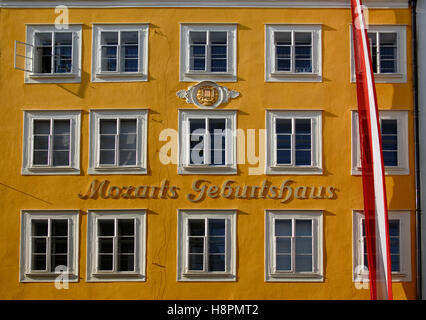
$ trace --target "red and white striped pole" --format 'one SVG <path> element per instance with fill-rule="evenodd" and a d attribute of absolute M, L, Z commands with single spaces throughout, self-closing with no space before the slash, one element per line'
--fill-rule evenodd
<path fill-rule="evenodd" d="M 387 203 L 381 140 L 380 121 L 378 111 L 374 77 L 372 65 L 366 24 L 361 0 L 351 0 L 352 24 L 357 90 L 361 159 L 364 202 L 365 226 L 370 284 L 370 294 L 372 300 L 383 299 L 392 299 L 392 287 L 388 217 Z"/>

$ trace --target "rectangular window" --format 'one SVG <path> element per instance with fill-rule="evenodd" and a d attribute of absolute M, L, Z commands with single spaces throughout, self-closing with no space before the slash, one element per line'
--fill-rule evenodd
<path fill-rule="evenodd" d="M 321 26 L 315 25 L 266 25 L 266 52 L 265 69 L 266 81 L 321 81 Z"/>
<path fill-rule="evenodd" d="M 22 211 L 21 240 L 21 263 L 20 280 L 23 282 L 45 282 L 54 281 L 57 277 L 59 273 L 68 275 L 70 281 L 77 281 L 78 267 L 78 215 L 78 211 L 65 211 Z"/>
<path fill-rule="evenodd" d="M 180 56 L 181 60 L 180 81 L 198 81 L 202 80 L 225 81 L 236 81 L 236 25 L 230 25 L 215 24 L 200 25 L 193 24 L 189 25 L 181 25 L 181 52 Z"/>
<path fill-rule="evenodd" d="M 80 82 L 81 78 L 81 25 L 69 25 L 68 30 L 57 30 L 54 25 L 27 25 L 27 37 L 25 45 L 26 51 L 24 58 L 25 60 L 25 83 L 57 83 Z"/>
<path fill-rule="evenodd" d="M 273 211 L 267 211 L 266 218 L 267 229 L 266 246 L 267 250 L 266 269 L 266 280 L 271 281 L 280 281 L 313 280 L 322 281 L 322 213 L 318 211 L 305 212 Z"/>
<path fill-rule="evenodd" d="M 88 254 L 87 279 L 89 282 L 96 281 L 145 281 L 145 250 L 146 234 L 145 225 L 146 221 L 145 210 L 90 210 L 88 218 Z"/>
<path fill-rule="evenodd" d="M 80 111 L 69 110 L 71 111 L 24 111 L 23 165 L 22 174 L 79 174 L 80 118 Z"/>
<path fill-rule="evenodd" d="M 179 134 L 181 143 L 179 151 L 180 159 L 179 173 L 186 173 L 190 174 L 195 173 L 206 173 L 206 174 L 230 172 L 236 172 L 235 149 L 235 134 L 234 136 L 236 117 L 235 112 L 223 111 L 193 111 L 185 110 L 180 113 L 180 127 Z"/>
<path fill-rule="evenodd" d="M 388 215 L 390 250 L 392 281 L 411 281 L 411 255 L 410 216 L 410 212 L 406 211 L 393 211 L 389 210 Z M 361 211 L 353 211 L 353 281 L 369 281 L 368 274 L 368 262 L 364 213 Z"/>
<path fill-rule="evenodd" d="M 369 25 L 368 32 L 368 39 L 370 47 L 370 51 L 373 71 L 375 75 L 375 81 L 384 83 L 407 82 L 407 74 L 406 43 L 406 26 L 398 25 Z M 351 81 L 356 82 L 355 63 L 353 49 L 353 43 L 352 26 L 350 26 L 351 44 Z"/>
<path fill-rule="evenodd" d="M 235 234 L 235 212 L 226 210 L 214 211 L 187 210 L 179 212 L 178 221 L 178 280 L 183 281 L 221 281 L 225 280 L 230 281 L 235 281 L 235 243 L 236 239 Z"/>
<path fill-rule="evenodd" d="M 382 110 L 379 113 L 382 143 L 382 155 L 386 174 L 409 174 L 408 121 L 408 115 L 406 111 L 388 111 Z M 361 160 L 358 112 L 353 110 L 352 115 L 352 174 L 361 174 Z"/>
<path fill-rule="evenodd" d="M 267 112 L 267 158 L 267 173 L 272 174 L 281 174 L 285 172 L 304 172 L 321 173 L 321 113 L 317 111 L 288 111 L 272 110 Z"/>
<path fill-rule="evenodd" d="M 147 110 L 93 110 L 90 115 L 91 120 L 90 143 L 89 173 L 95 173 L 100 174 L 105 173 L 146 173 L 146 150 Z"/>
<path fill-rule="evenodd" d="M 146 81 L 147 77 L 148 29 L 148 25 L 144 25 L 123 24 L 121 25 L 94 25 L 93 34 L 93 52 L 92 81 L 97 82 L 108 81 L 112 82 L 139 81 Z"/>

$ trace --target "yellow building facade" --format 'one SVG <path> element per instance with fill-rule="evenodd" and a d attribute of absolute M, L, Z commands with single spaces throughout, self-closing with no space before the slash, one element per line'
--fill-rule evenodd
<path fill-rule="evenodd" d="M 356 89 L 351 70 L 351 16 L 347 1 L 317 1 L 305 5 L 300 1 L 278 1 L 279 5 L 258 1 L 237 1 L 223 6 L 197 1 L 170 3 L 127 2 L 121 5 L 100 2 L 72 1 L 59 8 L 46 2 L 4 1 L 1 10 L 1 121 L 1 168 L 0 297 L 4 299 L 369 299 L 369 291 L 363 287 L 362 184 L 358 163 L 356 113 Z M 393 291 L 395 299 L 416 299 L 416 262 L 413 118 L 411 51 L 411 17 L 407 1 L 371 1 L 367 4 L 371 38 L 376 54 L 376 86 L 384 136 L 388 139 L 386 178 L 388 206 L 395 225 L 393 259 Z M 67 289 L 54 286 L 60 275 L 71 280 Z M 213 128 L 227 128 L 226 133 L 213 134 Z M 212 144 L 217 135 L 225 146 Z M 219 150 L 219 165 L 212 150 Z M 201 162 L 192 159 L 194 149 Z M 57 268 L 64 264 L 68 271 Z"/>

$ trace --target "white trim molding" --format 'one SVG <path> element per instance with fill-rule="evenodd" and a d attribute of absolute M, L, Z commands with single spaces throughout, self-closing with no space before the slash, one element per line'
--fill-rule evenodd
<path fill-rule="evenodd" d="M 26 51 L 24 79 L 24 83 L 79 83 L 81 80 L 82 44 L 82 24 L 70 24 L 67 29 L 61 30 L 55 29 L 55 25 L 50 25 L 28 24 L 26 27 L 26 39 L 25 44 Z M 71 33 L 71 46 L 72 48 L 70 53 L 71 59 L 71 66 L 69 72 L 55 72 L 54 69 L 56 60 L 54 51 L 64 49 L 62 44 L 56 44 L 56 36 L 65 33 Z M 37 33 L 46 35 L 48 33 L 52 33 L 51 42 L 51 68 L 50 72 L 36 71 L 36 65 L 41 64 L 41 57 L 37 59 L 36 48 L 36 35 Z M 43 48 L 44 44 L 39 46 Z"/>
<path fill-rule="evenodd" d="M 397 222 L 397 227 L 390 228 L 390 234 L 391 252 L 391 261 L 394 254 L 400 257 L 395 262 L 399 261 L 400 262 L 395 264 L 399 267 L 399 271 L 392 271 L 392 282 L 409 282 L 412 280 L 411 269 L 411 233 L 410 216 L 411 214 L 409 210 L 388 210 L 388 220 Z M 364 260 L 366 256 L 364 243 L 363 228 L 364 212 L 361 210 L 353 210 L 352 215 L 352 224 L 353 228 L 352 233 L 353 238 L 352 245 L 353 256 L 352 263 L 352 281 L 357 282 L 369 282 L 368 270 L 364 265 Z M 398 230 L 397 234 L 394 233 Z"/>
<path fill-rule="evenodd" d="M 272 175 L 292 174 L 299 175 L 320 175 L 323 173 L 322 164 L 322 111 L 316 110 L 275 110 L 266 110 L 266 162 L 265 173 Z M 301 119 L 304 120 L 310 120 L 310 144 L 311 164 L 298 165 L 296 161 L 296 121 Z M 286 144 L 285 148 L 290 152 L 290 163 L 286 164 L 279 164 L 278 161 L 277 142 L 278 144 L 276 129 L 277 120 L 285 120 L 290 121 L 290 132 L 285 135 L 281 134 L 281 138 L 287 138 L 286 141 L 280 141 Z"/>
<path fill-rule="evenodd" d="M 117 209 L 115 210 L 88 210 L 87 245 L 87 259 L 86 282 L 110 282 L 133 281 L 145 281 L 146 265 L 146 209 Z M 100 253 L 100 238 L 104 239 L 103 244 L 106 248 L 104 252 L 108 252 L 111 256 L 111 260 L 112 270 L 100 270 L 98 257 Z M 133 255 L 133 271 L 119 271 L 120 267 L 119 259 L 121 247 L 125 248 L 125 254 Z M 127 237 L 120 234 L 120 221 L 133 221 L 133 234 L 125 233 Z M 103 221 L 112 222 L 111 234 L 104 236 L 99 235 L 99 221 Z M 129 237 L 133 243 L 133 250 L 130 250 L 131 244 L 129 246 Z"/>
<path fill-rule="evenodd" d="M 206 23 L 186 23 L 180 25 L 180 81 L 187 82 L 195 82 L 205 80 L 224 82 L 237 82 L 237 24 L 224 24 L 220 23 L 216 24 Z M 212 70 L 212 60 L 220 61 L 224 59 L 212 59 L 211 42 L 211 33 L 222 33 L 226 32 L 226 71 L 217 72 Z M 194 45 L 200 48 L 204 47 L 204 54 L 201 60 L 204 60 L 204 70 L 191 70 L 191 59 L 190 34 L 193 33 L 205 33 L 204 45 L 200 44 Z M 217 46 L 223 47 L 225 45 L 221 44 Z M 199 61 L 199 59 L 193 59 L 195 60 Z"/>
<path fill-rule="evenodd" d="M 218 210 L 210 209 L 200 210 L 178 210 L 177 269 L 177 281 L 236 281 L 236 255 L 237 253 L 236 238 L 236 210 Z M 193 239 L 193 250 L 192 255 L 194 263 L 198 263 L 197 267 L 202 267 L 195 270 L 190 270 L 189 261 L 189 250 L 190 242 L 189 238 Z M 211 253 L 221 256 L 223 256 L 223 265 L 213 264 L 219 260 L 213 261 L 208 260 Z M 189 221 L 193 220 L 198 223 L 197 230 L 190 233 Z M 215 229 L 209 227 L 214 224 L 219 225 L 223 224 L 223 231 L 221 226 Z M 224 270 L 210 270 L 215 268 L 221 269 L 223 266 Z M 202 259 L 196 259 L 195 256 Z"/>
<path fill-rule="evenodd" d="M 54 282 L 58 279 L 61 281 L 78 282 L 79 264 L 79 210 L 21 210 L 20 261 L 19 278 L 20 282 Z M 66 253 L 67 266 L 67 270 L 52 270 L 52 262 L 54 256 L 64 256 Z M 45 270 L 39 270 L 39 267 L 33 269 L 33 264 L 35 260 L 35 255 L 44 260 Z M 56 235 L 60 229 L 53 227 L 54 222 L 67 221 L 67 228 L 61 231 L 61 236 Z M 38 234 L 32 229 L 36 227 L 33 222 L 41 223 L 45 226 L 37 227 Z M 63 242 L 66 237 L 66 243 L 65 248 Z M 58 265 L 55 269 L 62 266 Z"/>
<path fill-rule="evenodd" d="M 265 281 L 270 282 L 321 282 L 324 280 L 323 259 L 323 212 L 319 210 L 265 210 Z M 311 257 L 311 270 L 301 270 L 297 270 L 298 256 L 302 269 L 306 266 L 307 258 Z M 277 222 L 287 222 L 277 234 L 276 229 Z M 298 229 L 298 222 L 306 222 L 310 221 L 310 231 L 303 224 Z M 286 257 L 288 258 L 281 261 L 281 270 L 278 266 L 277 256 Z M 302 244 L 297 246 L 298 241 Z"/>
<path fill-rule="evenodd" d="M 410 143 L 408 133 L 408 111 L 404 110 L 379 110 L 379 115 L 380 121 L 385 120 L 395 120 L 397 128 L 397 151 L 397 165 L 393 166 L 385 165 L 385 175 L 408 175 L 410 171 L 409 154 L 409 145 Z M 352 175 L 362 175 L 361 162 L 361 156 L 360 145 L 359 128 L 358 111 L 352 109 L 351 116 L 351 131 L 352 129 L 351 138 L 352 142 L 351 153 L 351 171 Z"/>
<path fill-rule="evenodd" d="M 93 24 L 92 35 L 92 73 L 91 78 L 92 82 L 125 82 L 148 81 L 148 46 L 149 24 L 129 24 L 123 23 L 121 24 Z M 138 54 L 137 53 L 138 67 L 138 71 L 130 72 L 123 71 L 124 67 L 124 57 L 123 59 L 124 46 L 121 40 L 122 38 L 123 32 L 138 32 L 137 40 Z M 117 33 L 117 44 L 114 46 L 109 45 L 104 47 L 106 49 L 116 49 L 116 71 L 102 71 L 101 65 L 102 61 L 101 32 Z"/>
<path fill-rule="evenodd" d="M 0 3 L 0 7 L 7 8 L 54 8 L 59 5 L 63 5 L 72 8 L 93 8 L 138 7 L 158 7 L 162 8 L 167 7 L 226 7 L 259 8 L 350 8 L 350 1 L 342 0 L 268 0 L 264 1 L 256 0 L 234 0 L 230 1 L 224 0 L 186 0 L 182 1 L 176 0 L 134 0 L 118 1 L 106 0 L 102 1 L 84 0 L 78 0 L 50 1 L 42 0 L 38 1 L 24 0 L 4 0 Z M 364 4 L 371 8 L 381 8 L 385 9 L 394 8 L 409 8 L 408 0 L 365 0 Z"/>
<path fill-rule="evenodd" d="M 275 24 L 271 25 L 267 24 L 265 27 L 265 82 L 322 82 L 322 25 Z M 311 67 L 311 72 L 297 72 L 296 55 L 296 35 L 302 33 L 311 33 L 310 42 L 311 51 L 310 55 Z M 290 43 L 284 46 L 280 45 L 281 49 L 288 49 L 288 59 L 280 59 L 280 61 L 289 60 L 289 70 L 286 71 L 278 70 L 278 61 L 277 46 L 278 34 L 290 34 Z M 304 43 L 301 47 L 307 47 Z"/>
<path fill-rule="evenodd" d="M 147 146 L 148 114 L 148 110 L 144 109 L 92 109 L 90 113 L 89 156 L 89 161 L 88 174 L 147 174 Z M 136 120 L 136 132 L 130 134 L 126 133 L 127 137 L 131 135 L 136 135 L 135 149 L 136 151 L 135 160 L 135 164 L 131 165 L 120 165 L 119 154 L 120 137 L 121 133 L 120 129 L 120 123 L 124 120 Z M 106 143 L 114 145 L 113 149 L 115 153 L 114 155 L 115 159 L 114 164 L 101 164 L 100 147 L 101 149 L 101 120 L 116 120 L 116 128 L 115 139 L 111 134 L 107 135 L 114 140 L 113 142 L 105 140 Z"/>
<path fill-rule="evenodd" d="M 407 25 L 368 25 L 367 33 L 383 34 L 396 33 L 396 67 L 396 72 L 392 73 L 381 73 L 374 69 L 374 78 L 376 83 L 407 83 L 407 40 L 406 33 Z M 353 42 L 352 25 L 349 26 L 350 42 L 350 79 L 352 83 L 356 82 L 355 65 L 353 50 Z M 377 56 L 380 56 L 379 48 L 381 44 L 377 43 Z M 380 62 L 375 63 L 380 65 Z"/>
<path fill-rule="evenodd" d="M 24 121 L 22 165 L 22 175 L 74 175 L 80 173 L 80 140 L 81 114 L 81 110 L 26 110 L 24 113 Z M 69 121 L 68 145 L 69 159 L 68 165 L 55 165 L 53 160 L 55 132 L 54 125 L 55 121 L 62 121 L 65 120 Z M 36 134 L 40 138 L 44 138 L 45 142 L 40 139 L 38 143 L 43 144 L 43 152 L 47 152 L 47 164 L 34 164 L 34 158 L 35 138 Z M 49 121 L 50 125 L 49 133 L 38 134 L 34 133 L 35 121 L 45 122 Z M 67 138 L 63 135 L 58 135 L 59 138 Z"/>

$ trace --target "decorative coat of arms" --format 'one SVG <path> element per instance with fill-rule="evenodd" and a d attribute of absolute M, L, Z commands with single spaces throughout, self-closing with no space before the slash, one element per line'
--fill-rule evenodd
<path fill-rule="evenodd" d="M 192 103 L 201 108 L 207 108 L 212 109 L 217 107 L 222 104 L 227 103 L 230 98 L 235 98 L 239 96 L 239 92 L 235 91 L 219 85 L 214 82 L 208 81 L 204 81 L 190 87 L 186 90 L 182 90 L 178 91 L 176 95 L 181 98 L 186 99 L 186 103 Z"/>

